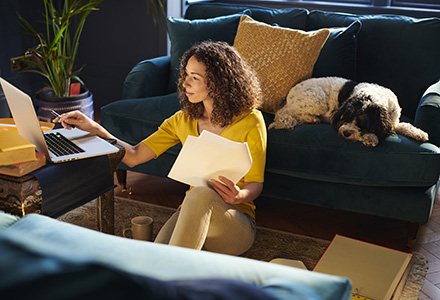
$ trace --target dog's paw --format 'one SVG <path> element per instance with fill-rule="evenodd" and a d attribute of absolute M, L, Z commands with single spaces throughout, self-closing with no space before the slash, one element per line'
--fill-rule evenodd
<path fill-rule="evenodd" d="M 298 120 L 292 116 L 286 115 L 282 116 L 278 115 L 276 115 L 273 122 L 270 124 L 268 128 L 269 130 L 273 128 L 278 129 L 292 129 L 298 124 Z"/>
<path fill-rule="evenodd" d="M 378 137 L 374 134 L 365 134 L 360 137 L 360 142 L 362 142 L 365 146 L 370 147 L 374 147 L 378 145 L 379 141 Z"/>
<path fill-rule="evenodd" d="M 404 122 L 399 122 L 401 123 L 397 124 L 395 129 L 396 133 L 400 134 L 400 135 L 415 139 L 416 140 L 421 142 L 425 142 L 429 140 L 429 135 L 424 131 L 416 127 L 410 123 Z"/>
<path fill-rule="evenodd" d="M 416 128 L 414 129 L 416 129 L 414 133 L 415 133 L 415 139 L 421 142 L 427 142 L 429 139 L 429 134 L 424 131 L 420 129 Z"/>

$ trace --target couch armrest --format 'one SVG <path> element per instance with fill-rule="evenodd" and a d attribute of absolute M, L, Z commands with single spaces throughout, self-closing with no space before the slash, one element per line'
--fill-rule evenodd
<path fill-rule="evenodd" d="M 438 82 L 430 86 L 426 91 L 422 97 L 416 112 L 414 123 L 415 126 L 421 128 L 429 134 L 429 141 L 437 146 L 440 146 L 440 80 Z"/>
<path fill-rule="evenodd" d="M 163 95 L 166 94 L 169 79 L 170 65 L 170 56 L 162 56 L 142 61 L 135 65 L 128 75 L 125 78 L 123 86 L 123 99 L 133 99 L 140 98 Z"/>

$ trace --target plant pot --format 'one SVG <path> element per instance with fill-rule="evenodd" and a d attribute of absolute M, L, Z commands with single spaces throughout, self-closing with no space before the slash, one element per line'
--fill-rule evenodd
<path fill-rule="evenodd" d="M 81 93 L 78 95 L 67 97 L 61 97 L 55 96 L 52 90 L 48 90 L 37 93 L 37 94 L 34 100 L 35 109 L 36 109 L 39 120 L 46 122 L 52 122 L 54 117 L 50 112 L 51 109 L 60 114 L 75 110 L 79 110 L 87 116 L 92 119 L 94 119 L 93 96 L 86 87 L 81 87 Z"/>

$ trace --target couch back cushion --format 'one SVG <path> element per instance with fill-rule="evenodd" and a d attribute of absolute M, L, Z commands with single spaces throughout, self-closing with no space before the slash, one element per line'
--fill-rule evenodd
<path fill-rule="evenodd" d="M 329 28 L 330 34 L 321 51 L 315 64 L 312 77 L 336 76 L 354 80 L 356 75 L 356 59 L 357 39 L 357 35 L 361 27 L 361 23 L 359 21 L 355 21 L 347 27 L 337 27 Z"/>
<path fill-rule="evenodd" d="M 325 27 L 336 27 L 347 26 L 358 19 L 362 24 L 361 29 L 358 35 L 356 70 L 356 80 L 377 83 L 393 90 L 396 94 L 403 109 L 402 113 L 409 117 L 414 118 L 417 107 L 421 97 L 426 89 L 440 78 L 440 56 L 438 52 L 440 48 L 440 18 L 417 19 L 403 16 L 381 15 L 357 15 L 318 11 L 313 11 L 308 15 L 307 30 L 314 30 Z"/>
<path fill-rule="evenodd" d="M 171 66 L 169 83 L 167 91 L 169 93 L 175 92 L 177 89 L 177 81 L 179 77 L 180 63 L 181 58 L 185 51 L 192 47 L 193 45 L 205 40 L 224 41 L 231 45 L 233 44 L 242 13 L 217 17 L 213 18 L 189 20 L 183 19 L 178 19 L 171 17 L 167 17 L 167 28 L 171 44 L 170 54 L 171 58 L 170 65 Z"/>

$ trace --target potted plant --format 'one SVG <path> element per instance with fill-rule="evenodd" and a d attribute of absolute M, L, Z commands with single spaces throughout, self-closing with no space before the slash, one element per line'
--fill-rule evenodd
<path fill-rule="evenodd" d="M 77 109 L 81 110 L 93 118 L 93 103 L 92 96 L 78 75 L 83 67 L 76 68 L 75 63 L 81 34 L 86 20 L 90 13 L 96 10 L 98 5 L 104 0 L 64 0 L 64 4 L 58 8 L 54 0 L 43 0 L 44 6 L 43 22 L 46 30 L 44 34 L 36 31 L 33 26 L 17 13 L 21 26 L 36 39 L 37 45 L 33 48 L 28 50 L 23 57 L 18 58 L 20 65 L 25 67 L 19 72 L 32 72 L 43 76 L 48 80 L 50 87 L 44 89 L 37 93 L 36 101 L 37 113 L 44 122 L 52 118 L 48 109 L 52 109 L 61 113 L 70 110 Z"/>

